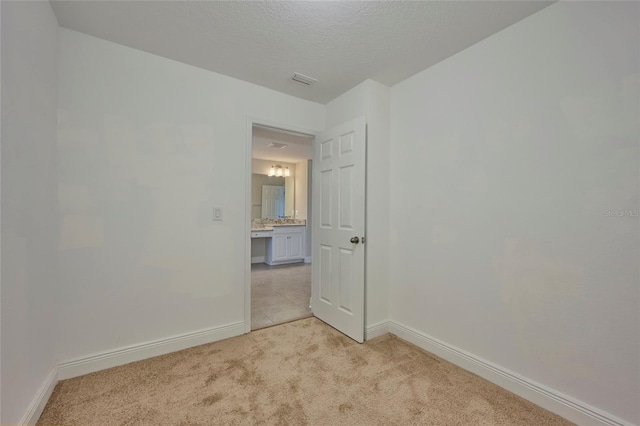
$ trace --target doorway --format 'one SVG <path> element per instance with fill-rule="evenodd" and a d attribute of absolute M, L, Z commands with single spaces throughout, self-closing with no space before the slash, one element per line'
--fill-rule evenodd
<path fill-rule="evenodd" d="M 251 162 L 250 221 L 251 249 L 249 271 L 251 302 L 246 308 L 250 314 L 250 331 L 312 316 L 310 305 L 311 293 L 311 164 L 314 136 L 310 134 L 251 124 Z"/>
<path fill-rule="evenodd" d="M 299 263 L 303 246 L 311 256 L 308 261 L 312 263 L 310 307 L 313 315 L 358 342 L 364 342 L 365 294 L 365 280 L 366 202 L 366 156 L 367 134 L 366 117 L 360 116 L 319 133 L 291 130 L 284 130 L 287 126 L 272 125 L 249 117 L 247 123 L 247 135 L 246 236 L 245 245 L 246 251 L 244 323 L 246 333 L 251 331 L 252 302 L 251 273 L 251 238 L 271 238 L 271 244 L 265 244 L 264 258 L 269 266 L 279 266 L 290 263 L 294 256 Z M 258 166 L 261 160 L 252 158 L 254 130 L 260 128 L 311 138 L 313 167 L 307 167 L 308 186 L 306 233 L 295 232 L 295 227 L 300 227 L 295 218 L 286 218 L 288 210 L 296 213 L 304 204 L 293 205 L 285 203 L 285 216 L 277 226 L 256 227 L 252 233 L 252 211 L 258 211 L 252 204 L 252 184 L 253 167 Z M 268 164 L 277 160 L 264 160 L 268 165 L 267 177 L 290 177 L 291 170 L 281 164 Z M 277 142 L 268 142 L 269 148 L 280 149 Z M 296 319 L 292 317 L 287 320 L 280 318 L 274 324 Z M 313 209 L 309 208 L 313 199 Z"/>

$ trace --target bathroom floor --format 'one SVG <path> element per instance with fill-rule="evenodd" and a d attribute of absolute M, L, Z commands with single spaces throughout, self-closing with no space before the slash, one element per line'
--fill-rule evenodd
<path fill-rule="evenodd" d="M 251 265 L 251 280 L 252 292 L 251 296 L 252 308 L 251 316 L 252 330 L 258 329 L 293 320 L 313 316 L 309 307 L 311 292 L 311 264 L 298 263 L 285 265 L 272 266 L 262 263 Z"/>

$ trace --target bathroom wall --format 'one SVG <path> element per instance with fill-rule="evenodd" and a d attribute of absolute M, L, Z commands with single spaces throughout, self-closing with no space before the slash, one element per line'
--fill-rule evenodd
<path fill-rule="evenodd" d="M 300 162 L 296 163 L 295 186 L 294 190 L 295 194 L 295 219 L 306 219 L 307 215 L 308 195 L 309 191 L 308 180 L 308 159 Z"/>

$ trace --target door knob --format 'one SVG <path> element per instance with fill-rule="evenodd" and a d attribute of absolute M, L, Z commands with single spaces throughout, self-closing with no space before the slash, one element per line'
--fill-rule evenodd
<path fill-rule="evenodd" d="M 358 244 L 360 240 L 359 241 L 359 237 L 355 236 L 350 239 L 350 242 L 354 244 Z"/>

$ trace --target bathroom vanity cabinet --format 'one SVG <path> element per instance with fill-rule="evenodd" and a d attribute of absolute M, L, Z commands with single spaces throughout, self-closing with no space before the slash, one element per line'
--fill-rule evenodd
<path fill-rule="evenodd" d="M 265 263 L 272 265 L 300 262 L 304 261 L 305 255 L 305 226 L 274 226 L 270 240 L 266 242 L 266 250 Z"/>

